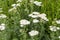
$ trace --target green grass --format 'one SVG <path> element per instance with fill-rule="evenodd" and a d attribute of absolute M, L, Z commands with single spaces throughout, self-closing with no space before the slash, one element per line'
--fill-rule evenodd
<path fill-rule="evenodd" d="M 6 29 L 4 31 L 0 31 L 0 40 L 60 40 L 58 37 L 60 35 L 60 31 L 55 32 L 51 32 L 49 29 L 49 26 L 52 25 L 59 26 L 60 28 L 60 25 L 55 24 L 55 20 L 54 22 L 55 19 L 60 19 L 60 0 L 39 0 L 37 1 L 41 1 L 43 6 L 40 7 L 30 3 L 29 2 L 28 0 L 25 0 L 22 2 L 20 7 L 17 7 L 17 10 L 11 11 L 13 12 L 8 12 L 9 9 L 13 7 L 10 6 L 15 3 L 16 3 L 17 0 L 0 0 L 0 7 L 3 8 L 3 12 L 0 13 L 0 14 L 4 14 L 8 16 L 7 17 L 6 19 L 0 19 L 0 24 L 3 23 L 7 24 L 6 25 Z M 32 19 L 28 17 L 28 13 L 29 15 L 32 11 L 33 12 L 36 11 L 42 13 L 46 13 L 47 17 L 49 20 L 50 21 L 43 24 L 41 23 L 37 24 L 27 25 L 30 27 L 22 28 L 20 26 L 19 20 L 20 21 L 22 19 L 26 19 L 31 21 Z M 34 37 L 30 37 L 28 34 L 29 31 L 33 29 L 33 28 L 39 31 L 40 31 L 39 35 L 38 35 Z M 25 11 L 26 8 L 27 11 Z M 22 32 L 19 31 L 22 30 Z M 16 11 L 17 11 L 17 12 L 16 13 Z M 33 27 L 32 28 L 32 26 L 33 26 Z M 39 27 L 36 27 L 37 26 Z"/>

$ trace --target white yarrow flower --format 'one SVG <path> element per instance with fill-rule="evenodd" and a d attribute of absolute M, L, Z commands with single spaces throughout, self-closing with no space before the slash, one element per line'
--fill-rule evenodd
<path fill-rule="evenodd" d="M 38 23 L 39 21 L 40 20 L 34 19 L 33 18 L 33 23 Z"/>
<path fill-rule="evenodd" d="M 57 27 L 55 26 L 49 26 L 51 31 L 57 31 Z"/>
<path fill-rule="evenodd" d="M 46 21 L 50 21 L 46 18 L 48 17 L 42 17 L 40 18 Z"/>
<path fill-rule="evenodd" d="M 5 30 L 5 24 L 1 24 L 0 26 L 0 30 Z"/>
<path fill-rule="evenodd" d="M 30 37 L 31 36 L 34 36 L 39 34 L 39 32 L 35 30 L 33 30 L 29 32 Z"/>
<path fill-rule="evenodd" d="M 34 4 L 38 6 L 42 6 L 42 2 L 34 1 Z"/>
<path fill-rule="evenodd" d="M 3 14 L 0 14 L 0 18 L 6 18 L 7 16 Z"/>
<path fill-rule="evenodd" d="M 37 12 L 33 12 L 27 16 L 34 18 L 38 18 L 38 15 L 41 13 Z"/>
<path fill-rule="evenodd" d="M 56 23 L 59 24 L 60 24 L 60 20 L 57 20 Z"/>
<path fill-rule="evenodd" d="M 45 13 L 40 14 L 39 12 L 33 12 L 27 16 L 30 16 L 28 17 L 36 18 L 40 18 L 46 21 L 49 21 L 47 18 Z"/>
<path fill-rule="evenodd" d="M 23 19 L 21 20 L 20 21 L 21 28 L 22 27 L 25 25 L 31 24 L 29 23 L 31 22 L 25 19 Z"/>
<path fill-rule="evenodd" d="M 43 13 L 37 16 L 41 17 L 40 18 L 46 21 L 49 21 L 46 16 L 47 15 Z"/>
<path fill-rule="evenodd" d="M 60 39 L 60 36 L 57 37 Z"/>

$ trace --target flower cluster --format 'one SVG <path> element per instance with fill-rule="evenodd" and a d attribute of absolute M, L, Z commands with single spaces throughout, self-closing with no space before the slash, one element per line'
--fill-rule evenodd
<path fill-rule="evenodd" d="M 28 16 L 33 18 L 32 22 L 35 23 L 37 23 L 41 20 L 36 19 L 38 18 L 48 21 L 47 16 L 46 18 L 46 14 L 42 13 L 41 15 L 39 12 L 32 12 L 32 13 L 28 15 Z M 25 19 L 21 19 L 23 20 L 20 20 L 20 27 L 24 27 L 25 25 L 29 25 L 31 22 Z M 39 32 L 35 30 L 33 30 L 30 32 L 29 33 L 30 36 L 34 36 L 38 34 Z"/>
<path fill-rule="evenodd" d="M 3 30 L 5 30 L 5 24 L 3 22 L 0 26 L 0 28 L 1 32 Z"/>
<path fill-rule="evenodd" d="M 51 31 L 55 31 L 60 30 L 60 28 L 55 26 L 49 26 Z"/>
<path fill-rule="evenodd" d="M 59 24 L 60 24 L 60 20 L 56 20 L 56 23 Z"/>
<path fill-rule="evenodd" d="M 24 26 L 30 24 L 30 21 L 26 20 L 27 19 L 24 19 L 20 20 L 20 24 L 22 28 Z"/>
<path fill-rule="evenodd" d="M 38 6 L 42 6 L 42 2 L 34 1 L 34 4 Z"/>
<path fill-rule="evenodd" d="M 34 18 L 40 18 L 46 21 L 49 21 L 47 18 L 45 13 L 40 14 L 39 12 L 31 12 L 33 13 L 28 15 L 28 16 Z"/>
<path fill-rule="evenodd" d="M 39 32 L 35 30 L 33 30 L 29 32 L 30 37 L 31 36 L 34 36 L 39 34 Z"/>
<path fill-rule="evenodd" d="M 31 0 L 29 1 L 37 6 L 42 6 L 42 2 L 34 1 L 35 0 Z"/>
<path fill-rule="evenodd" d="M 0 14 L 0 18 L 6 18 L 7 16 L 3 14 Z"/>

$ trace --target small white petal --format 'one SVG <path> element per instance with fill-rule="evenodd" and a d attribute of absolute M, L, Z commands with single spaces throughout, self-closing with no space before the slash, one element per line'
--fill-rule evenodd
<path fill-rule="evenodd" d="M 39 21 L 40 20 L 34 19 L 33 18 L 33 23 L 38 23 Z"/>
<path fill-rule="evenodd" d="M 24 27 L 24 25 L 20 25 L 20 27 Z"/>

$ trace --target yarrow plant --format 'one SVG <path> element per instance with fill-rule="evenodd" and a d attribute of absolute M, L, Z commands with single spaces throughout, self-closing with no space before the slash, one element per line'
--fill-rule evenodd
<path fill-rule="evenodd" d="M 56 1 L 57 0 L 0 0 L 0 40 L 60 40 L 60 9 L 59 11 L 60 7 L 60 0 Z"/>

